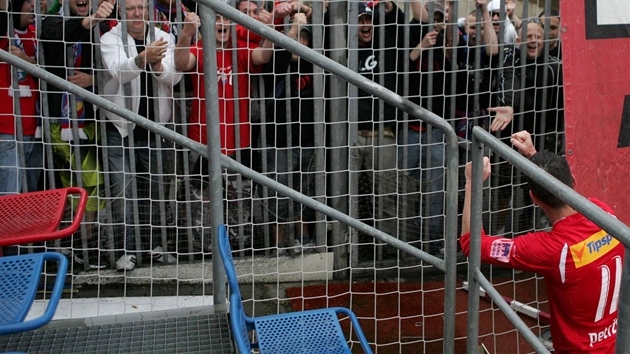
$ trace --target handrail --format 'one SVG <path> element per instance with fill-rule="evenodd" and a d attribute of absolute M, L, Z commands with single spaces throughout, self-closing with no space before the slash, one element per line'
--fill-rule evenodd
<path fill-rule="evenodd" d="M 571 188 L 560 182 L 545 171 L 480 127 L 474 127 L 473 132 L 472 173 L 472 205 L 482 205 L 482 166 L 484 145 L 488 147 L 525 174 L 560 199 L 585 216 L 624 244 L 627 255 L 630 248 L 630 228 L 622 222 L 599 207 Z M 512 321 L 511 310 L 503 298 L 499 295 L 491 284 L 485 279 L 480 271 L 481 245 L 481 208 L 472 208 L 471 215 L 471 235 L 469 265 L 469 310 L 479 307 L 479 287 L 481 286 L 492 298 L 518 329 L 539 353 L 549 353 L 546 349 L 531 341 L 533 334 L 529 328 L 518 321 Z M 625 262 L 623 271 L 618 313 L 618 321 L 616 353 L 620 354 L 627 351 L 623 348 L 630 348 L 630 309 L 629 302 L 622 299 L 630 299 L 630 267 L 629 262 Z M 478 316 L 468 316 L 468 353 L 476 353 L 476 345 L 478 341 Z M 475 348 L 470 348 L 474 342 Z"/>

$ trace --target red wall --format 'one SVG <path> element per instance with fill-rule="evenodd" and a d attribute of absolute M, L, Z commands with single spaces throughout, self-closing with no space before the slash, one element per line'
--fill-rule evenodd
<path fill-rule="evenodd" d="M 596 4 L 597 0 L 561 0 L 561 14 L 563 55 L 563 63 L 565 90 L 567 157 L 577 180 L 576 190 L 585 196 L 598 198 L 610 205 L 623 223 L 630 224 L 630 147 L 619 146 L 625 96 L 629 96 L 626 110 L 630 109 L 630 25 L 603 26 L 591 27 L 595 14 L 585 8 L 589 3 Z M 628 141 L 630 131 L 626 130 L 621 139 Z M 586 39 L 587 31 L 589 36 L 595 36 L 600 38 Z"/>

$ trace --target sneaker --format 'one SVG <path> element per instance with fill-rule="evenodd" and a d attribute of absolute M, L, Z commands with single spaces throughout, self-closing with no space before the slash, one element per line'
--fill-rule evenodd
<path fill-rule="evenodd" d="M 296 256 L 301 254 L 303 250 L 302 249 L 302 245 L 299 240 L 295 239 L 294 242 L 294 244 L 291 250 L 292 250 L 293 254 L 296 255 Z"/>
<path fill-rule="evenodd" d="M 288 256 L 289 254 L 289 250 L 285 248 L 278 248 L 278 249 L 273 251 L 272 254 L 276 256 Z"/>
<path fill-rule="evenodd" d="M 162 253 L 164 252 L 161 246 L 156 246 L 152 251 L 152 257 L 155 262 L 159 262 L 165 264 L 172 264 L 177 262 L 177 258 L 172 255 L 167 253 Z"/>
<path fill-rule="evenodd" d="M 137 261 L 135 255 L 131 255 L 127 254 L 119 258 L 119 259 L 116 263 L 116 267 L 117 271 L 130 271 L 134 269 L 136 265 Z"/>
<path fill-rule="evenodd" d="M 91 263 L 87 264 L 88 268 L 94 270 L 103 269 L 107 267 L 107 263 L 101 261 L 97 263 L 89 262 Z M 75 254 L 74 255 L 74 262 L 80 265 L 85 266 L 85 264 L 82 258 L 81 258 Z"/>
<path fill-rule="evenodd" d="M 193 240 L 193 251 L 196 252 L 200 252 L 208 254 L 212 253 L 212 248 L 210 244 L 210 242 L 202 242 L 199 238 L 195 237 Z"/>
<path fill-rule="evenodd" d="M 168 226 L 175 226 L 176 222 L 175 221 L 174 214 L 172 210 L 170 202 L 166 204 L 165 219 L 165 224 Z"/>
<path fill-rule="evenodd" d="M 309 242 L 305 244 L 302 246 L 304 254 L 305 253 L 315 253 L 317 252 L 316 248 L 317 246 L 313 241 L 309 241 Z"/>
<path fill-rule="evenodd" d="M 191 185 L 190 190 L 191 199 L 200 201 L 203 200 L 203 191 L 199 188 L 193 185 Z"/>
<path fill-rule="evenodd" d="M 63 249 L 59 252 L 61 253 L 70 259 L 75 263 L 83 266 L 85 265 L 84 261 L 85 260 L 76 253 L 69 249 Z M 93 263 L 89 263 L 88 265 L 90 269 L 102 269 L 107 267 L 107 265 L 99 262 L 99 263 L 95 264 Z"/>

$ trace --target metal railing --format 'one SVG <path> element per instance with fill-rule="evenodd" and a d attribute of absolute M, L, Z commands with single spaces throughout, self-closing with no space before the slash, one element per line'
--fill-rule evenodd
<path fill-rule="evenodd" d="M 626 256 L 630 245 L 630 228 L 571 188 L 560 182 L 510 147 L 506 145 L 484 130 L 477 126 L 473 129 L 472 174 L 472 205 L 481 206 L 483 197 L 482 192 L 482 166 L 484 154 L 484 145 L 499 155 L 537 183 L 545 188 L 623 243 L 626 249 Z M 480 287 L 484 289 L 488 295 L 502 311 L 537 352 L 542 353 L 549 352 L 536 336 L 516 314 L 509 305 L 480 271 L 481 255 L 482 208 L 473 208 L 471 210 L 471 234 L 469 264 L 468 337 L 468 353 L 476 353 L 479 331 L 479 316 L 469 316 L 478 312 Z M 630 266 L 627 261 L 624 266 L 619 301 L 616 353 L 625 353 L 630 346 L 630 339 L 627 335 L 630 316 L 630 309 L 629 302 L 622 299 L 630 299 Z"/>

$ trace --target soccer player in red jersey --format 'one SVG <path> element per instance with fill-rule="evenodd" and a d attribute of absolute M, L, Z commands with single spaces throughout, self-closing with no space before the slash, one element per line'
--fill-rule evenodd
<path fill-rule="evenodd" d="M 529 179 L 528 184 L 532 201 L 544 211 L 553 227 L 550 231 L 531 232 L 512 239 L 488 236 L 482 231 L 481 258 L 482 262 L 538 273 L 544 276 L 550 308 L 550 327 L 555 353 L 614 353 L 617 325 L 617 313 L 624 253 L 624 248 L 621 243 L 584 216 L 534 182 Z M 536 152 L 529 133 L 522 131 L 512 135 L 511 142 L 531 161 L 572 189 L 574 185 L 574 178 L 565 159 L 548 151 Z M 461 236 L 460 241 L 464 254 L 470 255 L 471 167 L 469 162 L 466 166 L 466 184 Z M 484 157 L 484 181 L 490 174 L 490 162 Z M 609 213 L 613 213 L 609 206 L 595 199 L 589 199 Z"/>

